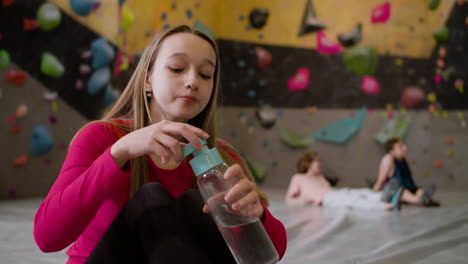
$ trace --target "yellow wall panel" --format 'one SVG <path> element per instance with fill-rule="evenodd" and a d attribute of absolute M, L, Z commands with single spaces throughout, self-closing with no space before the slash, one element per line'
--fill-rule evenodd
<path fill-rule="evenodd" d="M 375 46 L 380 52 L 398 56 L 421 57 L 426 57 L 430 55 L 435 43 L 432 37 L 432 30 L 444 24 L 454 3 L 454 0 L 442 0 L 437 12 L 431 11 L 427 9 L 428 0 L 391 0 L 391 15 L 387 23 L 379 24 L 370 23 L 371 12 L 373 8 L 385 2 L 381 0 L 315 0 L 313 3 L 318 17 L 327 27 L 325 32 L 330 39 L 335 40 L 338 33 L 350 31 L 353 26 L 360 22 L 363 26 L 363 43 Z M 298 34 L 307 0 L 258 0 L 244 1 L 226 0 L 221 7 L 221 17 L 219 29 L 219 38 L 284 46 L 308 48 L 316 48 L 316 34 L 309 34 L 299 38 Z M 248 24 L 248 14 L 254 7 L 264 7 L 269 9 L 270 13 L 267 25 L 260 30 L 252 29 L 248 32 L 245 28 Z M 238 20 L 241 14 L 247 18 L 243 21 Z M 410 25 L 414 26 L 414 31 L 409 30 Z M 259 34 L 263 34 L 263 39 L 259 39 Z M 420 17 L 424 19 L 423 23 L 419 22 Z"/>

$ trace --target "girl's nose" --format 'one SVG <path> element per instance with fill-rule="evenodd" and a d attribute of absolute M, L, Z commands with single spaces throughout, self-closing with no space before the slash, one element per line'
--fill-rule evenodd
<path fill-rule="evenodd" d="M 198 88 L 199 83 L 198 80 L 198 76 L 196 72 L 197 71 L 192 70 L 188 72 L 187 77 L 185 83 L 185 87 L 190 89 L 194 89 Z"/>

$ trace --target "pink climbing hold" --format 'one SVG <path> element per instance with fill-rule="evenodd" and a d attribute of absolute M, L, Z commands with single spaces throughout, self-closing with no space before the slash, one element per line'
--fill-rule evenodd
<path fill-rule="evenodd" d="M 288 82 L 288 87 L 290 91 L 298 91 L 306 89 L 309 84 L 310 74 L 310 72 L 308 68 L 299 68 L 294 76 L 289 79 Z"/>
<path fill-rule="evenodd" d="M 442 78 L 440 74 L 436 74 L 434 77 L 434 81 L 439 84 L 442 80 Z"/>
<path fill-rule="evenodd" d="M 361 82 L 361 90 L 367 94 L 376 94 L 380 93 L 380 86 L 376 78 L 375 78 L 371 76 L 364 76 Z"/>
<path fill-rule="evenodd" d="M 341 53 L 342 49 L 342 48 L 338 43 L 331 40 L 332 39 L 327 38 L 326 34 L 322 31 L 318 31 L 320 32 L 317 32 L 317 50 L 321 53 L 327 55 Z"/>
<path fill-rule="evenodd" d="M 122 52 L 118 51 L 116 56 L 115 59 L 113 71 L 113 77 L 117 77 L 119 74 L 121 70 L 121 67 L 123 63 Z"/>
<path fill-rule="evenodd" d="M 379 23 L 383 23 L 387 22 L 390 17 L 391 13 L 391 6 L 390 2 L 386 2 L 376 7 L 372 10 L 371 17 L 371 22 L 374 24 Z"/>

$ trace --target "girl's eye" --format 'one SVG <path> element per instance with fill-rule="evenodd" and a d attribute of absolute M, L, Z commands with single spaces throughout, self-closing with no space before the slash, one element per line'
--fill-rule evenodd
<path fill-rule="evenodd" d="M 211 79 L 211 76 L 209 75 L 204 74 L 200 74 L 200 75 L 203 79 L 207 79 L 205 80 Z"/>
<path fill-rule="evenodd" d="M 177 73 L 183 72 L 183 69 L 179 68 L 173 68 L 169 67 L 169 68 L 172 72 Z"/>

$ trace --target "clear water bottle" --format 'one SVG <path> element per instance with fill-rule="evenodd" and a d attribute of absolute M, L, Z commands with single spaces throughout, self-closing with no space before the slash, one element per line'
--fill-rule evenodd
<path fill-rule="evenodd" d="M 206 140 L 199 139 L 203 146 L 202 150 L 197 150 L 190 144 L 183 148 L 183 154 L 185 158 L 193 153 L 193 157 L 190 161 L 191 166 L 197 178 L 197 184 L 204 200 L 210 209 L 210 213 L 235 259 L 238 264 L 251 264 L 276 263 L 279 258 L 278 254 L 272 242 L 264 228 L 259 218 L 242 216 L 232 208 L 230 204 L 223 199 L 230 189 L 237 183 L 237 179 L 226 180 L 222 177 L 229 167 L 223 160 L 216 148 L 209 149 L 206 145 Z"/>

